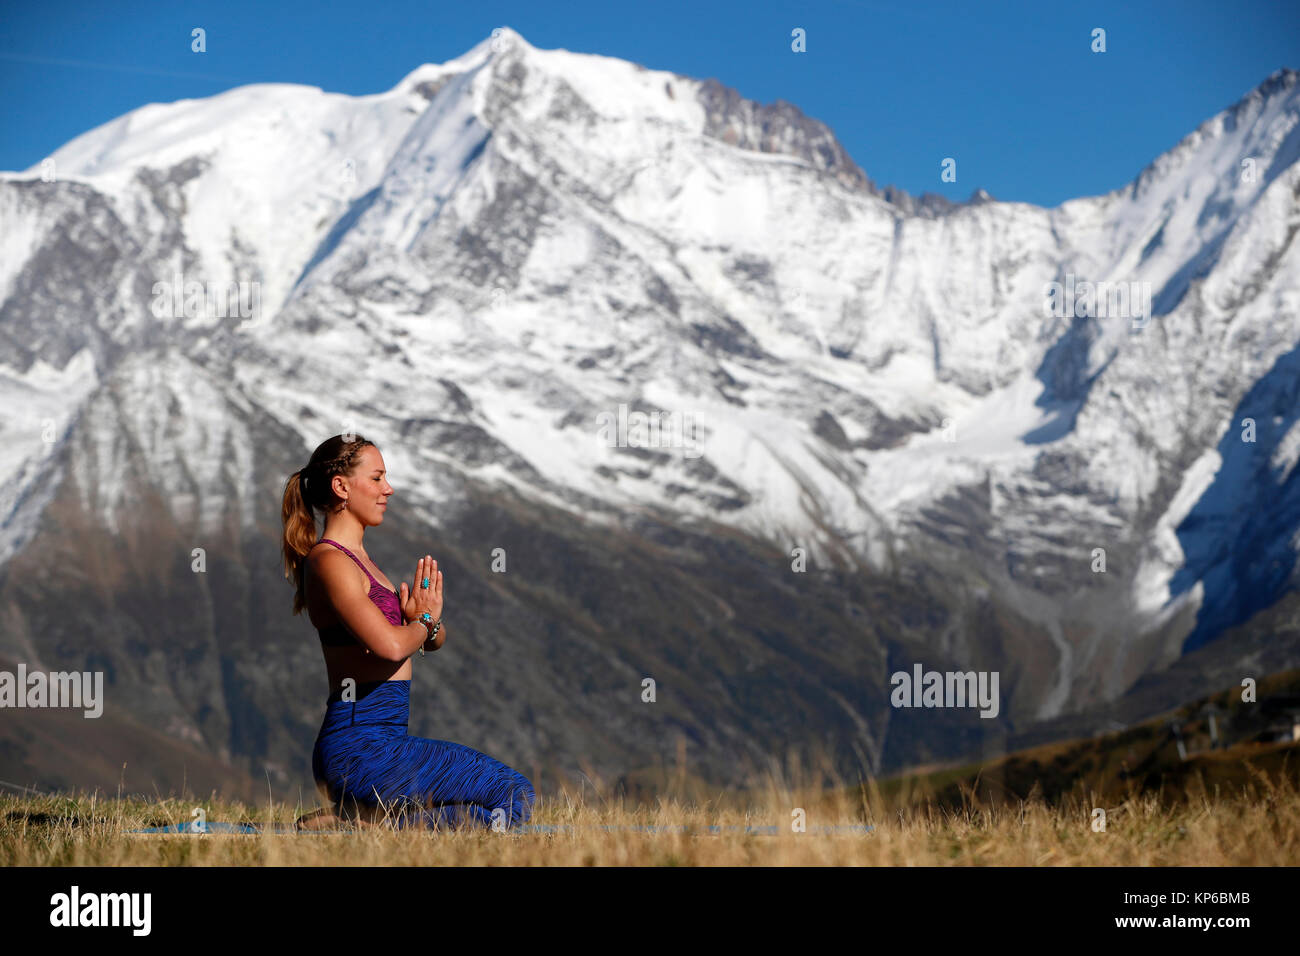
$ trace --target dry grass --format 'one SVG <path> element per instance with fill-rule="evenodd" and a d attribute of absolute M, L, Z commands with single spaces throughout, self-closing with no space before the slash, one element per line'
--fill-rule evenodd
<path fill-rule="evenodd" d="M 960 809 L 945 810 L 930 802 L 909 803 L 906 791 L 886 800 L 878 787 L 798 789 L 771 783 L 762 793 L 690 802 L 666 799 L 653 806 L 617 804 L 590 794 L 564 792 L 539 802 L 532 823 L 569 828 L 555 833 L 423 832 L 383 828 L 318 834 L 194 835 L 129 835 L 130 828 L 189 822 L 195 805 L 203 806 L 210 821 L 290 824 L 312 808 L 278 804 L 258 808 L 222 801 L 107 799 L 90 793 L 71 796 L 0 796 L 0 866 L 380 865 L 737 866 L 761 865 L 1000 866 L 1078 865 L 1093 866 L 1292 865 L 1300 856 L 1300 792 L 1291 780 L 1261 775 L 1235 793 L 1197 791 L 1138 794 L 1106 808 L 1106 832 L 1092 830 L 1092 800 L 1072 796 L 1051 807 L 1036 799 L 997 806 L 978 805 L 973 799 Z M 697 832 L 710 825 L 778 827 L 777 833 Z M 820 832 L 822 827 L 866 823 L 875 827 L 870 833 Z M 791 831 L 793 808 L 806 810 L 807 832 Z M 695 827 L 696 832 L 635 830 L 644 827 Z"/>

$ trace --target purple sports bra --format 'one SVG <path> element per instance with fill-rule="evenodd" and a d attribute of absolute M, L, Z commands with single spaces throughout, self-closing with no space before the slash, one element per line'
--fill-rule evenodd
<path fill-rule="evenodd" d="M 321 538 L 317 543 L 325 542 L 336 547 L 345 553 L 364 571 L 371 582 L 369 596 L 372 602 L 384 613 L 385 617 L 391 624 L 402 625 L 402 613 L 397 592 L 391 591 L 382 585 L 350 550 L 333 540 Z M 341 623 L 335 626 L 317 630 L 322 646 L 344 646 L 362 643 Z"/>

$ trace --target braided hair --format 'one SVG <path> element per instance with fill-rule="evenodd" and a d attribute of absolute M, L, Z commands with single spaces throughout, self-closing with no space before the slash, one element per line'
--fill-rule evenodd
<path fill-rule="evenodd" d="M 332 478 L 337 475 L 349 476 L 359 463 L 362 450 L 374 443 L 357 434 L 334 435 L 321 443 L 312 454 L 307 465 L 290 476 L 285 488 L 282 505 L 283 534 L 282 547 L 286 579 L 295 582 L 293 614 L 298 615 L 305 606 L 303 574 L 305 567 L 305 558 L 318 541 L 315 513 L 328 514 L 336 508 L 339 499 L 332 489 Z"/>

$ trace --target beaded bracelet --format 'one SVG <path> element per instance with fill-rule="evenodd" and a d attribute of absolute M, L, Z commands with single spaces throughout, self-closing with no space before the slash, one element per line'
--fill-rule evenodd
<path fill-rule="evenodd" d="M 441 626 L 441 617 L 430 625 L 431 616 L 428 612 L 424 612 L 417 620 L 425 627 L 427 634 L 426 641 L 431 640 L 435 638 Z M 422 656 L 424 655 L 425 651 L 422 643 L 419 649 Z"/>

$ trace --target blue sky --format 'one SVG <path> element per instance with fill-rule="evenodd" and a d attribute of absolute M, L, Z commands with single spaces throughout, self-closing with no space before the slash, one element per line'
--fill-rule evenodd
<path fill-rule="evenodd" d="M 865 0 L 616 3 L 394 2 L 76 2 L 41 0 L 0 12 L 1 170 L 26 169 L 76 135 L 146 103 L 205 97 L 248 82 L 297 82 L 355 95 L 386 90 L 417 65 L 454 58 L 505 24 L 534 46 L 603 54 L 702 78 L 714 77 L 760 103 L 783 98 L 830 126 L 856 162 L 877 182 L 964 199 L 981 186 L 998 198 L 1048 205 L 1125 186 L 1153 158 L 1281 67 L 1300 68 L 1300 2 L 1293 0 L 1106 2 L 944 2 Z M 807 53 L 790 52 L 790 33 L 797 26 L 807 31 Z M 957 159 L 957 183 L 940 182 L 943 158 Z M 191 52 L 190 30 L 206 29 L 207 52 Z M 1106 53 L 1091 52 L 1091 30 L 1106 29 Z"/>

